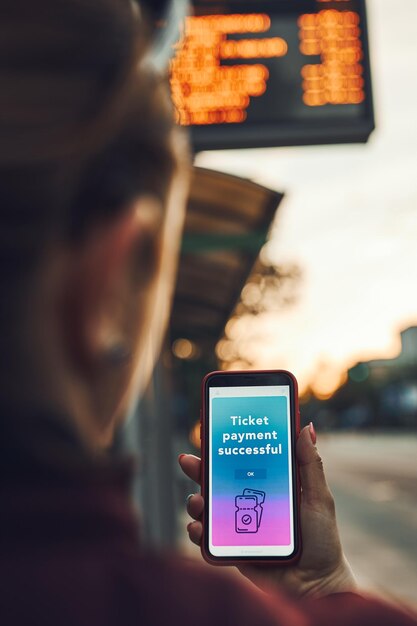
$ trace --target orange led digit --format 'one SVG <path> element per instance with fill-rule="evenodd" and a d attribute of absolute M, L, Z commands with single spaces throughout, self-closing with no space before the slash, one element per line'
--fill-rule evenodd
<path fill-rule="evenodd" d="M 237 61 L 248 59 L 252 62 L 257 59 L 276 58 L 286 56 L 288 49 L 287 41 L 279 37 L 256 39 L 227 39 L 230 34 L 264 33 L 269 30 L 271 23 L 270 17 L 265 14 L 231 14 L 190 17 L 186 20 L 183 39 L 171 67 L 171 83 L 173 98 L 177 111 L 177 120 L 183 125 L 234 124 L 244 122 L 251 99 L 265 93 L 269 76 L 268 68 L 262 64 L 253 64 L 223 65 L 222 61 L 232 59 Z"/>
<path fill-rule="evenodd" d="M 306 105 L 311 107 L 327 105 L 360 104 L 365 98 L 363 74 L 361 63 L 363 56 L 359 25 L 360 19 L 356 12 L 331 9 L 323 10 L 316 14 L 305 14 L 300 17 L 298 23 L 300 30 L 300 51 L 306 56 L 321 56 L 321 63 L 316 65 L 308 65 L 304 66 L 301 73 L 303 78 L 302 86 L 303 90 L 303 100 Z"/>
<path fill-rule="evenodd" d="M 309 0 L 293 0 L 286 2 L 273 0 L 226 0 L 193 0 L 193 16 L 187 18 L 183 26 L 182 39 L 175 47 L 176 54 L 171 63 L 170 81 L 177 122 L 190 128 L 192 140 L 197 149 L 291 145 L 348 141 L 366 141 L 374 127 L 373 109 L 366 19 L 365 0 Z"/>

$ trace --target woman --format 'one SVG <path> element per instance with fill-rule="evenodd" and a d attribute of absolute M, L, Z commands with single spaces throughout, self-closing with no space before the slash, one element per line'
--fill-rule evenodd
<path fill-rule="evenodd" d="M 2 287 L 0 307 L 2 367 L 0 461 L 0 623 L 9 625 L 192 624 L 288 625 L 315 624 L 417 624 L 410 617 L 357 594 L 354 579 L 340 547 L 332 497 L 327 488 L 312 428 L 302 430 L 297 449 L 303 488 L 302 528 L 305 548 L 299 564 L 291 568 L 241 568 L 254 585 L 173 556 L 166 558 L 145 554 L 137 537 L 135 515 L 129 499 L 131 464 L 106 458 L 105 450 L 131 404 L 143 391 L 159 348 L 168 313 L 187 188 L 187 157 L 183 138 L 171 124 L 172 115 L 164 89 L 142 68 L 146 28 L 128 0 L 5 0 L 0 3 L 0 260 Z M 199 459 L 185 454 L 179 460 L 185 472 L 198 481 Z M 189 513 L 198 521 L 203 505 L 200 495 L 189 499 Z M 198 543 L 202 532 L 199 521 L 189 525 L 190 538 Z"/>

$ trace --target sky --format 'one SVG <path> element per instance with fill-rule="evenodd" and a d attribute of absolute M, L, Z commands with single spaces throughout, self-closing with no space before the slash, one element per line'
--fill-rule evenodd
<path fill-rule="evenodd" d="M 330 393 L 340 382 L 346 369 L 359 360 L 394 356 L 400 351 L 399 330 L 417 323 L 417 36 L 417 0 L 367 0 L 377 130 L 366 145 L 323 146 L 206 152 L 197 155 L 197 164 L 249 178 L 270 188 L 285 192 L 286 196 L 280 207 L 264 254 L 276 263 L 297 263 L 304 273 L 297 303 L 289 309 L 266 313 L 245 326 L 239 339 L 245 340 L 258 368 L 286 368 L 296 373 L 302 390 L 311 384 L 323 394 Z"/>

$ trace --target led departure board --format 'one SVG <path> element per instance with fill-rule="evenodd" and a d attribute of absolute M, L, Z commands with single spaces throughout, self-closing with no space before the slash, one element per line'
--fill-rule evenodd
<path fill-rule="evenodd" d="M 182 36 L 171 64 L 171 85 L 178 123 L 190 128 L 195 150 L 335 143 L 366 142 L 374 126 L 365 5 L 365 0 L 229 0 L 223 3 L 212 0 L 199 0 L 193 3 L 193 15 L 186 18 Z"/>

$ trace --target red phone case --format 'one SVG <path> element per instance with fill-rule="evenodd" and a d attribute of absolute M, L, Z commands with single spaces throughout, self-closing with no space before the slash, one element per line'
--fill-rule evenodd
<path fill-rule="evenodd" d="M 200 430 L 201 434 L 201 493 L 204 497 L 207 478 L 207 472 L 205 435 L 208 430 L 206 427 L 208 418 L 206 414 L 205 389 L 207 380 L 214 375 L 240 374 L 244 375 L 251 374 L 282 374 L 286 375 L 291 379 L 294 386 L 294 400 L 295 426 L 296 440 L 300 432 L 300 417 L 298 395 L 298 384 L 296 378 L 291 372 L 284 370 L 249 370 L 247 371 L 214 371 L 207 374 L 202 381 L 201 391 L 202 395 L 201 426 Z M 263 559 L 258 560 L 251 558 L 246 561 L 242 559 L 236 560 L 226 557 L 212 557 L 206 549 L 206 530 L 204 520 L 203 520 L 203 535 L 201 543 L 201 552 L 205 561 L 212 565 L 224 566 L 239 565 L 245 562 L 271 564 L 278 564 L 285 566 L 294 564 L 300 557 L 302 549 L 302 541 L 300 527 L 300 508 L 301 494 L 299 468 L 297 463 L 295 476 L 296 478 L 296 497 L 297 505 L 296 509 L 298 536 L 298 550 L 291 558 Z"/>

